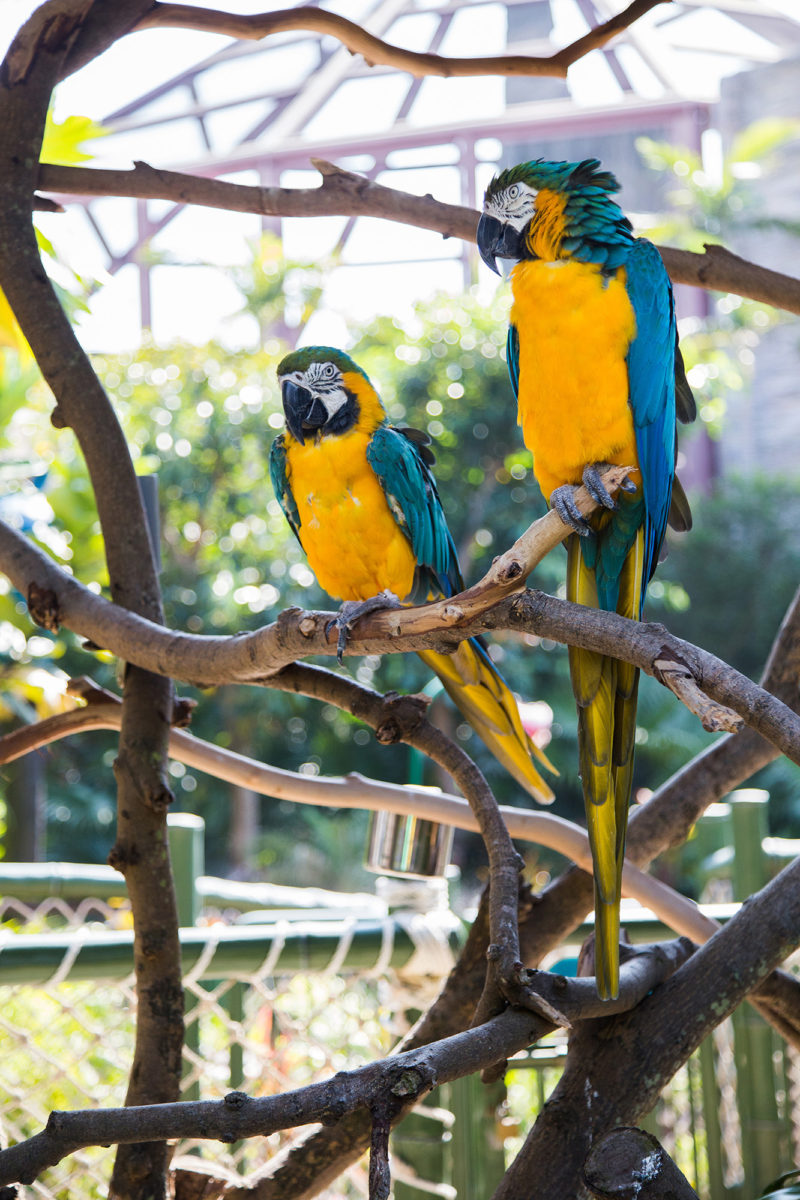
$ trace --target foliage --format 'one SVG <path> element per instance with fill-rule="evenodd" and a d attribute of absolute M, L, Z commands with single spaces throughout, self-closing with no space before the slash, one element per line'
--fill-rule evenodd
<path fill-rule="evenodd" d="M 281 239 L 270 233 L 263 233 L 259 239 L 251 244 L 251 259 L 244 264 L 232 266 L 231 277 L 242 293 L 244 303 L 239 312 L 255 315 L 262 334 L 262 341 L 272 342 L 274 348 L 276 334 L 288 339 L 294 339 L 305 326 L 322 298 L 325 281 L 339 258 L 335 251 L 317 263 L 305 263 L 284 259 Z"/>
<path fill-rule="evenodd" d="M 286 346 L 277 336 L 266 336 L 259 346 L 236 356 L 218 345 L 157 347 L 146 344 L 136 353 L 98 359 L 97 366 L 130 440 L 137 471 L 158 473 L 161 504 L 164 602 L 167 624 L 196 633 L 231 633 L 265 624 L 286 606 L 331 607 L 309 570 L 271 491 L 266 464 L 270 440 L 284 423 L 273 370 Z M 506 301 L 503 288 L 488 306 L 472 292 L 419 305 L 409 321 L 378 317 L 358 332 L 351 351 L 379 388 L 391 421 L 427 429 L 435 444 L 437 480 L 467 581 L 472 583 L 545 507 L 518 429 L 505 361 Z M 743 494 L 726 487 L 710 505 L 695 502 L 696 526 L 690 538 L 678 538 L 650 588 L 648 610 L 684 637 L 723 654 L 746 672 L 759 671 L 800 565 L 786 549 L 798 499 L 788 483 L 779 500 L 762 483 Z M 72 434 L 49 426 L 50 396 L 18 365 L 0 402 L 10 415 L 0 450 L 10 464 L 18 523 L 95 590 L 108 586 L 94 501 Z M 192 728 L 200 736 L 283 767 L 312 774 L 346 772 L 356 756 L 361 772 L 394 779 L 407 777 L 413 764 L 403 748 L 378 748 L 370 732 L 330 705 L 320 709 L 298 697 L 252 688 L 224 688 L 203 692 L 182 688 L 198 700 Z M 364 885 L 352 865 L 361 856 L 366 820 L 363 814 L 333 814 L 263 799 L 261 826 L 269 831 L 255 850 L 256 865 L 277 881 L 351 887 Z M 108 847 L 113 737 L 94 734 L 51 748 L 49 857 L 104 857 Z M 544 639 L 495 637 L 491 652 L 512 687 L 526 700 L 545 700 L 554 713 L 548 752 L 558 768 L 557 811 L 580 820 L 583 799 L 577 772 L 575 715 L 565 649 Z M 674 697 L 649 678 L 641 680 L 635 790 L 646 794 L 710 740 Z M 70 674 L 88 673 L 113 686 L 114 662 L 99 654 L 90 668 L 76 638 L 20 629 L 21 597 L 0 594 L 0 626 L 8 667 L 20 678 L 40 665 Z M 230 814 L 227 788 L 174 762 L 170 768 L 178 804 L 206 817 L 212 868 L 223 869 Z M 279 262 L 274 239 L 264 237 L 238 279 L 247 305 L 263 328 L 276 325 L 287 276 L 299 274 L 299 265 Z M 431 682 L 415 655 L 348 661 L 359 681 L 383 689 L 420 690 Z M 475 756 L 502 802 L 520 803 L 519 791 L 444 699 L 431 712 Z M 742 383 L 741 363 L 731 357 L 717 329 L 703 329 L 693 339 L 705 362 L 693 371 L 728 388 Z M 565 555 L 557 550 L 537 570 L 530 584 L 563 596 Z M 773 768 L 784 814 L 789 820 L 794 769 L 783 762 Z M 302 321 L 318 295 L 319 275 L 312 272 L 295 286 Z M 458 853 L 464 863 L 483 860 L 476 838 L 464 834 Z M 555 860 L 546 852 L 531 852 L 530 869 L 542 881 Z M 737 607 L 723 631 L 717 614 L 730 610 L 730 578 L 737 577 Z M 720 544 L 727 545 L 724 573 L 707 571 Z M 706 420 L 717 420 L 717 401 L 706 395 L 700 406 Z M 756 589 L 767 572 L 774 583 L 766 604 Z M 442 782 L 428 766 L 426 782 Z"/>
<path fill-rule="evenodd" d="M 284 423 L 273 371 L 284 347 L 272 339 L 246 354 L 232 355 L 218 346 L 154 348 L 96 362 L 128 435 L 138 472 L 158 471 L 162 513 L 163 589 L 167 624 L 196 633 L 232 633 L 267 623 L 285 606 L 331 607 L 316 584 L 272 494 L 266 467 L 269 442 Z M 437 479 L 468 583 L 478 579 L 498 551 L 510 544 L 544 508 L 518 428 L 504 358 L 505 302 L 488 307 L 469 294 L 421 305 L 409 323 L 379 317 L 361 332 L 351 351 L 377 385 L 393 422 L 425 428 L 435 441 Z M 798 493 L 787 483 L 777 494 L 762 483 L 746 488 L 727 486 L 709 503 L 695 501 L 695 530 L 674 543 L 651 588 L 647 611 L 682 635 L 726 656 L 747 673 L 759 671 L 799 570 L 789 533 L 797 514 Z M 273 691 L 227 687 L 205 692 L 181 688 L 199 701 L 192 725 L 196 734 L 279 766 L 312 774 L 346 772 L 356 759 L 362 772 L 393 779 L 408 777 L 411 764 L 404 748 L 379 748 L 368 730 L 337 709 Z M 47 421 L 49 398 L 35 386 L 8 425 L 6 445 L 37 469 L 17 487 L 18 504 L 46 502 L 48 518 L 29 525 L 32 535 L 95 589 L 107 586 L 96 514 L 86 475 L 69 431 L 55 432 Z M 261 802 L 263 837 L 255 862 L 275 880 L 358 888 L 364 880 L 352 867 L 362 854 L 366 817 L 316 811 L 266 799 Z M 110 831 L 105 823 L 111 807 L 113 738 L 93 734 L 51 748 L 49 857 L 105 857 Z M 505 637 L 494 638 L 492 652 L 512 687 L 527 700 L 546 700 L 554 714 L 549 752 L 559 770 L 557 812 L 580 819 L 582 802 L 577 766 L 574 708 L 564 648 L 542 639 Z M 654 680 L 641 680 L 635 789 L 648 792 L 710 740 L 695 720 Z M 50 663 L 70 674 L 89 673 L 113 687 L 114 663 L 97 654 L 91 666 L 71 634 L 20 633 L 20 597 L 0 596 L 0 632 L 15 640 L 5 652 L 20 670 Z M 202 814 L 208 823 L 210 864 L 222 870 L 230 812 L 227 788 L 176 763 L 170 768 L 178 805 Z M 350 660 L 345 667 L 367 685 L 416 691 L 430 682 L 415 655 Z M 520 803 L 519 792 L 444 699 L 431 710 L 478 760 L 502 802 Z M 564 554 L 558 550 L 537 569 L 531 585 L 563 595 Z M 458 853 L 464 863 L 483 861 L 475 839 L 465 834 Z M 787 804 L 795 769 L 777 764 L 779 792 Z M 529 862 L 541 880 L 556 860 L 538 851 Z M 709 572 L 718 545 L 727 545 L 724 571 Z M 774 585 L 766 602 L 758 587 L 767 573 Z M 730 606 L 730 579 L 736 578 L 737 607 Z M 729 613 L 727 629 L 720 628 L 719 611 Z"/>
<path fill-rule="evenodd" d="M 800 223 L 788 218 L 764 216 L 763 194 L 757 182 L 788 141 L 800 135 L 800 122 L 767 117 L 748 126 L 734 137 L 728 154 L 721 158 L 717 169 L 704 167 L 703 157 L 697 151 L 640 136 L 635 143 L 648 168 L 670 177 L 669 212 L 657 215 L 647 229 L 647 237 L 700 253 L 709 242 L 736 246 L 737 235 L 746 232 L 776 230 L 800 236 Z M 705 313 L 680 321 L 681 343 L 691 385 L 698 391 L 698 416 L 712 437 L 720 437 L 727 393 L 741 390 L 749 384 L 757 346 L 764 333 L 782 318 L 770 306 L 732 294 L 700 293 L 697 298 Z"/>
<path fill-rule="evenodd" d="M 800 520 L 800 483 L 795 479 L 730 476 L 717 482 L 711 497 L 693 499 L 694 527 L 688 536 L 676 538 L 669 557 L 661 566 L 650 593 L 657 597 L 661 588 L 685 588 L 686 604 L 671 611 L 668 622 L 672 631 L 720 657 L 747 676 L 759 679 L 773 639 L 796 591 L 800 577 L 800 549 L 795 534 Z M 753 778 L 752 785 L 765 788 L 771 793 L 770 826 L 775 835 L 794 836 L 800 811 L 800 768 L 782 757 Z"/>
<path fill-rule="evenodd" d="M 671 211 L 658 222 L 657 236 L 702 254 L 704 243 L 735 240 L 737 231 L 778 229 L 800 235 L 800 223 L 790 219 L 765 216 L 757 181 L 787 143 L 800 135 L 800 121 L 772 117 L 756 121 L 734 136 L 728 153 L 721 159 L 718 170 L 704 167 L 703 156 L 696 151 L 643 137 L 637 139 L 636 146 L 648 167 L 658 172 L 669 172 L 673 185 L 668 195 Z"/>

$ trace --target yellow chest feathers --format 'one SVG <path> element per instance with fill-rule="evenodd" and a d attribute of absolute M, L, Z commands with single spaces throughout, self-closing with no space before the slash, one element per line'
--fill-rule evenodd
<path fill-rule="evenodd" d="M 520 262 L 511 273 L 514 302 L 510 317 L 520 334 L 518 417 L 526 443 L 534 458 L 534 472 L 546 498 L 562 483 L 579 483 L 586 464 L 604 461 L 638 465 L 629 398 L 626 353 L 636 331 L 635 316 L 626 291 L 624 267 L 610 279 L 604 279 L 597 265 L 565 260 L 550 262 L 537 260 Z"/>
<path fill-rule="evenodd" d="M 322 587 L 333 597 L 340 600 L 364 600 L 387 588 L 404 600 L 411 592 L 414 579 L 415 559 L 408 541 L 394 518 L 379 482 L 365 457 L 371 434 L 358 430 L 353 430 L 341 436 L 327 436 L 301 445 L 293 439 L 286 437 L 287 475 L 300 518 L 300 539 L 311 567 Z"/>

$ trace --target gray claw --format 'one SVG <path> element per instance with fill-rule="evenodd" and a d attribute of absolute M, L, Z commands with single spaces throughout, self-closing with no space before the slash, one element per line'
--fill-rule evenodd
<path fill-rule="evenodd" d="M 610 510 L 615 510 L 617 506 L 616 501 L 612 498 L 600 476 L 601 472 L 608 464 L 595 464 L 586 465 L 583 472 L 583 483 L 592 498 L 599 504 Z"/>
<path fill-rule="evenodd" d="M 338 629 L 337 646 L 337 663 L 342 666 L 342 660 L 352 625 L 360 618 L 372 612 L 388 609 L 395 609 L 401 607 L 401 603 L 395 594 L 387 589 L 377 595 L 362 601 L 345 601 L 341 606 L 334 621 L 329 624 L 328 629 L 334 626 Z"/>
<path fill-rule="evenodd" d="M 550 498 L 550 505 L 556 512 L 564 524 L 583 537 L 590 536 L 593 532 L 589 524 L 580 511 L 574 498 L 575 488 L 568 483 L 555 489 Z"/>

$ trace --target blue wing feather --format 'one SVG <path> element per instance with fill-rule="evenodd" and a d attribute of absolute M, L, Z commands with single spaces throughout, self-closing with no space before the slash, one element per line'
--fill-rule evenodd
<path fill-rule="evenodd" d="M 458 565 L 455 546 L 449 531 L 433 476 L 418 446 L 399 430 L 383 424 L 375 432 L 367 448 L 367 460 L 377 476 L 386 495 L 395 518 L 408 538 L 418 564 L 417 581 L 412 599 L 416 602 L 424 601 L 432 593 L 449 596 L 463 590 L 463 582 Z"/>
<path fill-rule="evenodd" d="M 288 479 L 286 467 L 286 459 L 284 438 L 282 434 L 274 439 L 270 450 L 269 467 L 271 480 L 274 492 L 287 520 L 299 542 L 300 517 Z"/>
<path fill-rule="evenodd" d="M 516 397 L 518 397 L 519 391 L 519 362 L 520 344 L 519 333 L 515 325 L 510 322 L 507 339 L 507 365 L 513 389 Z"/>
<path fill-rule="evenodd" d="M 644 585 L 649 581 L 655 569 L 666 528 L 673 482 L 675 458 L 675 399 L 674 366 L 676 327 L 672 288 L 660 255 L 653 244 L 642 238 L 633 243 L 626 262 L 626 288 L 635 314 L 637 333 L 629 348 L 627 359 L 630 398 L 643 483 L 645 507 L 645 542 Z"/>

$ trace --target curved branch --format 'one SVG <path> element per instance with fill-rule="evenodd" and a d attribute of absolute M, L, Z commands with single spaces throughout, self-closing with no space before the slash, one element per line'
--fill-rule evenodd
<path fill-rule="evenodd" d="M 282 11 L 244 15 L 174 3 L 158 2 L 141 18 L 133 31 L 156 28 L 186 28 L 226 35 L 240 39 L 259 40 L 280 32 L 306 30 L 333 36 L 353 54 L 361 54 L 369 66 L 386 65 L 419 76 L 470 77 L 485 75 L 534 77 L 545 76 L 566 77 L 568 67 L 594 49 L 602 46 L 663 0 L 634 0 L 627 9 L 552 56 L 538 57 L 514 55 L 450 58 L 427 52 L 416 52 L 392 45 L 371 34 L 357 24 L 332 12 L 308 5 Z"/>
<path fill-rule="evenodd" d="M 252 1098 L 235 1091 L 220 1101 L 183 1102 L 80 1112 L 53 1112 L 44 1131 L 0 1153 L 0 1185 L 33 1182 L 42 1171 L 83 1146 L 121 1144 L 199 1136 L 229 1142 L 320 1121 L 332 1121 L 388 1094 L 405 1095 L 411 1104 L 422 1098 L 436 1082 L 442 1083 L 470 1074 L 537 1040 L 552 1027 L 532 1013 L 509 1009 L 490 1022 L 425 1047 L 387 1058 L 353 1071 L 341 1072 L 327 1080 L 275 1096 Z"/>
<path fill-rule="evenodd" d="M 748 728 L 735 737 L 725 736 L 697 757 L 660 788 L 646 804 L 635 806 L 629 828 L 627 856 L 643 868 L 665 849 L 681 843 L 709 803 L 722 798 L 778 754 L 778 750 Z M 369 1131 L 350 1118 L 333 1129 L 324 1128 L 296 1147 L 265 1177 L 260 1178 L 253 1191 L 232 1189 L 229 1200 L 298 1200 L 309 1195 L 309 1178 L 317 1178 L 324 1163 L 324 1179 L 330 1182 L 368 1146 Z M 593 883 L 591 873 L 571 867 L 535 898 L 522 894 L 520 928 L 523 961 L 536 965 L 570 934 L 593 907 Z M 467 946 L 433 1007 L 410 1035 L 411 1044 L 423 1044 L 465 1027 L 485 977 L 483 951 L 487 943 L 484 899 L 469 934 Z M 779 630 L 761 684 L 796 708 L 800 700 L 796 684 L 800 673 L 800 589 Z M 775 970 L 748 999 L 783 1038 L 800 1051 L 800 984 L 784 971 Z"/>
<path fill-rule="evenodd" d="M 308 776 L 274 767 L 209 743 L 181 730 L 171 730 L 169 742 L 170 757 L 221 780 L 270 797 L 328 808 L 392 812 L 436 822 L 471 831 L 479 831 L 479 824 L 468 802 L 454 795 L 417 790 L 413 786 L 392 784 L 351 773 L 344 777 Z M 85 679 L 69 682 L 70 694 L 84 697 L 86 705 L 0 736 L 0 764 L 7 763 L 35 749 L 80 731 L 120 729 L 121 705 L 116 697 Z M 694 903 L 659 880 L 648 875 L 626 860 L 623 872 L 623 894 L 635 898 L 677 932 L 701 944 L 719 928 L 718 923 L 702 914 Z M 499 810 L 511 838 L 546 846 L 566 856 L 589 873 L 593 866 L 587 833 L 574 823 L 550 813 L 500 805 Z M 345 689 L 351 694 L 342 696 L 342 677 L 311 668 L 317 678 L 314 697 L 358 712 L 366 718 L 363 688 L 355 683 Z M 376 712 L 372 720 L 380 724 L 384 715 L 384 698 L 369 692 Z M 420 739 L 413 733 L 403 740 L 418 745 Z M 306 694 L 312 689 L 307 681 Z"/>
<path fill-rule="evenodd" d="M 68 195 L 110 195 L 158 199 L 270 216 L 361 215 L 376 216 L 474 242 L 480 213 L 467 207 L 441 203 L 429 196 L 417 196 L 382 185 L 320 159 L 311 159 L 322 175 L 321 187 L 308 189 L 262 188 L 163 170 L 138 161 L 132 170 L 108 170 L 40 164 L 36 187 L 66 199 Z M 658 248 L 673 281 L 701 288 L 735 293 L 800 315 L 800 280 L 743 260 L 721 246 L 707 245 L 703 255 L 662 245 Z"/>

